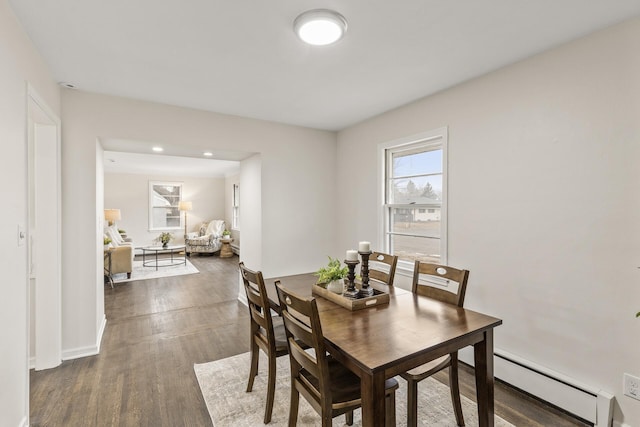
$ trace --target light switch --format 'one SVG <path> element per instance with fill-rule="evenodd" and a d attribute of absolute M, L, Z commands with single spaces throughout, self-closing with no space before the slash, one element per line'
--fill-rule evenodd
<path fill-rule="evenodd" d="M 18 227 L 18 246 L 22 246 L 25 244 L 26 238 L 26 231 L 24 225 L 19 224 Z"/>

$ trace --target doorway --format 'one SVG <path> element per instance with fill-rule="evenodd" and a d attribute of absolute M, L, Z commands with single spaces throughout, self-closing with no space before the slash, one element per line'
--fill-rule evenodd
<path fill-rule="evenodd" d="M 27 233 L 29 277 L 29 367 L 38 370 L 53 368 L 61 363 L 61 243 L 61 175 L 60 120 L 36 93 L 32 87 L 28 86 L 27 104 L 28 108 L 28 207 L 29 221 Z"/>

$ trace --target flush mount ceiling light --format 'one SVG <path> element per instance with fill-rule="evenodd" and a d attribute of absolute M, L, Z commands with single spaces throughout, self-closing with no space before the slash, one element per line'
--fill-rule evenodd
<path fill-rule="evenodd" d="M 347 23 L 345 18 L 340 14 L 334 11 L 326 9 L 314 9 L 301 14 L 294 20 L 294 31 L 302 41 L 309 44 L 319 46 L 329 45 L 338 41 L 343 37 L 347 29 Z"/>
<path fill-rule="evenodd" d="M 152 147 L 152 150 L 155 152 L 160 152 L 164 151 L 162 147 L 154 146 L 156 147 Z"/>

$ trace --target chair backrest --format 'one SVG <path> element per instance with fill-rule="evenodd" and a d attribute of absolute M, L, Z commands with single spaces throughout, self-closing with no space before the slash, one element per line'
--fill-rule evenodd
<path fill-rule="evenodd" d="M 223 232 L 225 229 L 225 221 L 223 220 L 211 220 L 206 228 L 205 235 L 211 234 L 215 237 L 221 237 Z"/>
<path fill-rule="evenodd" d="M 276 344 L 270 307 L 262 273 L 259 271 L 253 271 L 245 267 L 244 263 L 240 261 L 239 265 L 241 273 L 251 317 L 251 334 L 255 337 L 264 345 L 275 352 Z M 262 348 L 266 351 L 268 349 Z"/>
<path fill-rule="evenodd" d="M 303 388 L 301 392 L 315 409 L 320 412 L 320 407 L 330 408 L 331 404 L 330 377 L 326 350 L 315 298 L 303 298 L 287 290 L 280 282 L 276 281 L 276 286 L 286 333 L 291 365 L 291 377 Z M 308 378 L 300 374 L 302 370 L 311 375 L 316 381 L 310 382 Z M 312 352 L 308 351 L 302 346 L 307 346 Z"/>
<path fill-rule="evenodd" d="M 441 301 L 463 307 L 465 297 L 469 271 L 457 269 L 452 267 L 415 261 L 412 288 L 412 292 L 416 294 L 426 296 Z M 457 289 L 455 293 L 433 284 L 418 283 L 421 275 L 431 276 L 449 281 L 453 281 L 457 283 Z"/>
<path fill-rule="evenodd" d="M 373 252 L 369 259 L 369 278 L 383 283 L 389 286 L 393 286 L 396 268 L 398 260 L 398 256 L 396 256 L 378 252 Z M 382 265 L 387 265 L 381 270 Z"/>

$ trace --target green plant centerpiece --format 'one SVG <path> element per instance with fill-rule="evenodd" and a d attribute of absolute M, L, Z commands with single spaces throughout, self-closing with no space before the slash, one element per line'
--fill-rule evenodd
<path fill-rule="evenodd" d="M 230 239 L 231 235 L 230 231 L 226 229 L 222 232 L 222 238 L 226 240 L 226 239 Z"/>
<path fill-rule="evenodd" d="M 162 244 L 163 247 L 167 247 L 168 243 L 173 239 L 173 237 L 172 233 L 168 232 L 162 232 L 158 238 L 158 239 Z"/>
<path fill-rule="evenodd" d="M 105 236 L 103 240 L 105 250 L 106 249 L 107 249 L 109 245 L 112 241 L 111 238 Z"/>
<path fill-rule="evenodd" d="M 330 291 L 336 293 L 342 293 L 344 288 L 344 280 L 348 274 L 348 267 L 343 265 L 340 261 L 329 256 L 329 261 L 327 265 L 319 269 L 315 274 L 318 277 L 317 284 L 326 284 L 326 288 Z"/>

